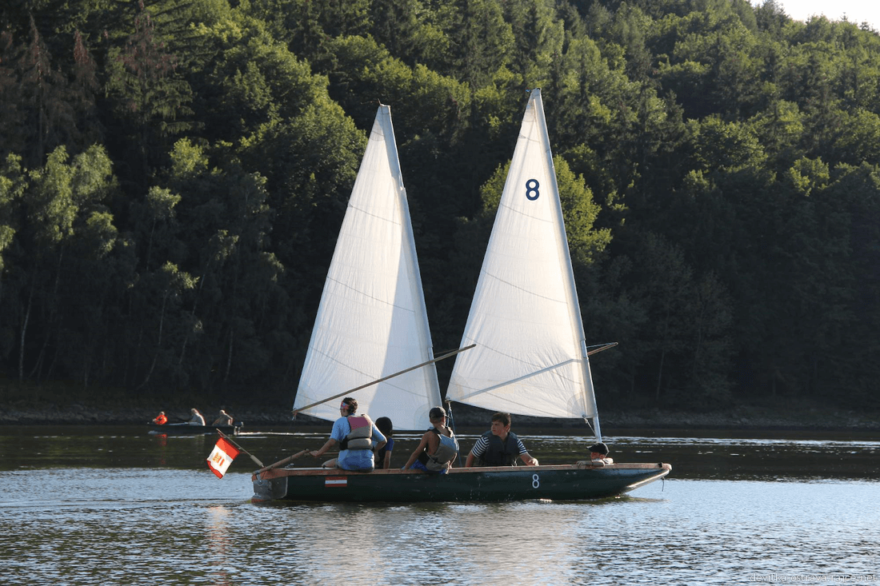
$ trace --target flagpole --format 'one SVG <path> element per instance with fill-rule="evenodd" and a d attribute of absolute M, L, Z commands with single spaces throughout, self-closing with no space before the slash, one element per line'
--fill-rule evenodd
<path fill-rule="evenodd" d="M 265 465 L 262 462 L 234 441 L 228 436 L 218 429 L 215 429 L 221 437 L 232 444 L 234 446 L 241 452 L 246 454 L 258 465 L 262 467 Z"/>

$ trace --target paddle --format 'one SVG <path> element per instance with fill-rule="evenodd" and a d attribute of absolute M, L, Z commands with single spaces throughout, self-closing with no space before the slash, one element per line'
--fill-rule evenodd
<path fill-rule="evenodd" d="M 223 438 L 234 446 L 241 452 L 246 454 L 259 466 L 265 466 L 262 462 L 239 445 L 228 436 L 218 429 L 217 430 L 218 434 Z"/>
<path fill-rule="evenodd" d="M 434 359 L 417 365 L 387 376 L 365 384 L 355 388 L 300 408 L 292 411 L 294 420 L 298 413 L 313 407 L 338 398 L 343 397 L 352 393 L 398 376 L 419 368 L 429 365 L 470 349 L 474 348 L 477 344 L 472 344 L 468 346 L 454 350 Z"/>
<path fill-rule="evenodd" d="M 255 474 L 284 465 L 312 451 L 308 449 L 304 449 L 299 452 L 279 461 L 264 467 L 256 471 Z"/>

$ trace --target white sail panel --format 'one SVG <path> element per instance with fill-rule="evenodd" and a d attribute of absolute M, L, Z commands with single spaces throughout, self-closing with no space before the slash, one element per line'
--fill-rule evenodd
<path fill-rule="evenodd" d="M 596 414 L 582 325 L 572 271 L 559 196 L 539 90 L 533 90 L 528 104 L 499 206 L 461 345 L 477 344 L 475 348 L 457 356 L 446 398 L 487 409 L 535 416 L 593 418 Z"/>
<path fill-rule="evenodd" d="M 433 352 L 405 189 L 401 178 L 389 107 L 380 106 L 349 202 L 326 281 L 293 409 L 300 408 L 433 359 Z M 431 364 L 354 393 L 361 413 L 368 413 L 375 419 L 382 416 L 390 417 L 396 429 L 422 429 L 430 426 L 427 411 L 441 401 L 435 365 Z M 338 419 L 341 398 L 307 409 L 303 413 L 328 420 Z"/>

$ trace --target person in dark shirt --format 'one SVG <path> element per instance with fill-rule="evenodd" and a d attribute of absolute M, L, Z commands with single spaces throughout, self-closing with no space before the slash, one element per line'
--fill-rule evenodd
<path fill-rule="evenodd" d="M 375 450 L 376 456 L 375 461 L 377 469 L 389 469 L 391 464 L 392 451 L 394 446 L 393 433 L 393 424 L 389 417 L 380 417 L 375 421 L 376 426 L 386 438 L 386 445 L 380 449 Z"/>

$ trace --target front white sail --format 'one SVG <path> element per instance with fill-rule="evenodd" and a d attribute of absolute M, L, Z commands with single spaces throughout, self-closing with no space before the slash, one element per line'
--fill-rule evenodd
<path fill-rule="evenodd" d="M 401 176 L 389 107 L 380 105 L 348 205 L 324 288 L 294 405 L 296 409 L 433 359 L 433 352 L 406 195 Z M 359 403 L 359 412 L 369 414 L 374 419 L 383 416 L 391 418 L 395 429 L 423 429 L 430 426 L 428 410 L 441 402 L 436 366 L 432 364 L 359 391 L 352 395 Z M 338 419 L 340 398 L 302 412 L 327 420 Z"/>
<path fill-rule="evenodd" d="M 596 418 L 596 410 L 583 329 L 571 265 L 557 183 L 539 89 L 532 90 L 499 206 L 461 345 L 476 343 L 476 348 L 457 356 L 446 398 L 488 409 L 528 415 L 567 418 Z"/>

